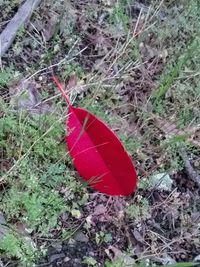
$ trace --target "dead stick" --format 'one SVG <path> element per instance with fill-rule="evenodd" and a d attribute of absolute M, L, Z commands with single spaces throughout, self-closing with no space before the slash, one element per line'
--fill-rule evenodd
<path fill-rule="evenodd" d="M 17 32 L 25 23 L 31 16 L 35 8 L 40 4 L 41 0 L 26 0 L 25 2 L 19 9 L 15 15 L 11 20 L 3 31 L 0 35 L 0 57 L 2 57 L 6 52 L 12 44 L 16 36 Z"/>
<path fill-rule="evenodd" d="M 185 153 L 184 149 L 181 149 L 181 154 L 180 154 L 184 162 L 185 168 L 186 171 L 190 179 L 197 183 L 198 185 L 199 189 L 200 187 L 200 176 L 194 169 L 188 158 L 188 156 L 186 152 Z"/>

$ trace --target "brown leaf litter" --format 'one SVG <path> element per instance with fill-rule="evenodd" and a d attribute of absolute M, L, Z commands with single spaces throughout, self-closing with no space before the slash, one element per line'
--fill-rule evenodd
<path fill-rule="evenodd" d="M 39 91 L 40 87 L 41 88 L 40 84 L 39 84 L 34 81 L 31 81 L 23 80 L 18 83 L 18 85 L 14 87 L 10 87 L 10 91 L 11 103 L 15 106 L 17 110 L 21 110 L 22 109 L 27 111 L 31 115 L 48 113 L 52 110 L 49 104 L 45 103 L 42 102 L 41 95 Z"/>

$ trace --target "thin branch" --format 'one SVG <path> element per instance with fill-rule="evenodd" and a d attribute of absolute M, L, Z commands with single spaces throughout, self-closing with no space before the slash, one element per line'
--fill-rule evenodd
<path fill-rule="evenodd" d="M 187 173 L 189 178 L 196 183 L 197 183 L 199 188 L 200 188 L 200 175 L 196 172 L 198 171 L 195 171 L 191 163 L 190 162 L 190 161 L 187 154 L 184 150 L 185 149 L 182 149 L 180 154 L 184 162 L 185 168 L 186 173 Z"/>
<path fill-rule="evenodd" d="M 42 0 L 26 0 L 24 4 L 20 7 L 15 15 L 7 25 L 6 27 L 0 35 L 0 57 L 1 57 L 5 54 L 12 44 L 16 36 L 17 32 L 25 23 L 31 16 L 35 8 L 39 5 Z"/>

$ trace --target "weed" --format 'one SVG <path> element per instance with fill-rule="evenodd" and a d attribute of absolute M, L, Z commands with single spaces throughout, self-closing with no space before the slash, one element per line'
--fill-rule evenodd
<path fill-rule="evenodd" d="M 1 146 L 7 156 L 8 157 L 17 160 L 24 155 L 28 155 L 31 151 L 34 159 L 35 158 L 38 160 L 44 159 L 54 160 L 60 158 L 64 153 L 64 147 L 60 141 L 60 137 L 64 134 L 62 123 L 52 116 L 41 115 L 30 118 L 26 113 L 22 111 L 18 114 L 8 110 L 0 121 L 0 126 Z M 8 147 L 7 143 L 8 139 L 10 144 Z"/>
<path fill-rule="evenodd" d="M 138 136 L 130 137 L 125 133 L 121 135 L 120 138 L 125 146 L 128 152 L 129 150 L 129 153 L 134 154 L 135 154 L 138 149 L 141 148 L 142 143 L 141 142 L 140 138 L 136 137 Z"/>
<path fill-rule="evenodd" d="M 40 115 L 32 117 L 28 116 L 25 112 L 13 112 L 9 105 L 4 103 L 3 108 L 5 115 L 1 118 L 0 123 L 1 148 L 5 157 L 14 161 L 13 170 L 3 175 L 8 187 L 6 194 L 2 191 L 0 196 L 2 205 L 1 208 L 5 215 L 9 226 L 17 221 L 28 226 L 30 230 L 39 236 L 47 236 L 51 237 L 51 232 L 58 227 L 58 219 L 61 214 L 65 212 L 71 213 L 87 202 L 87 194 L 80 194 L 78 198 L 74 194 L 80 193 L 83 188 L 80 183 L 75 180 L 73 171 L 69 170 L 66 163 L 67 156 L 65 152 L 65 146 L 60 139 L 64 134 L 63 123 L 53 116 Z M 40 253 L 36 247 L 31 245 L 27 245 L 27 239 L 18 234 L 14 225 L 13 232 L 5 236 L 1 242 L 1 249 L 6 251 L 9 255 L 19 258 L 22 262 L 22 266 L 27 266 L 33 262 Z M 67 188 L 64 198 L 60 193 L 61 188 Z M 75 197 L 78 201 L 77 205 L 72 201 Z M 12 242 L 12 246 L 8 245 Z"/>
<path fill-rule="evenodd" d="M 83 263 L 87 264 L 89 266 L 98 266 L 97 263 L 97 261 L 92 257 L 85 257 Z"/>
<path fill-rule="evenodd" d="M 84 71 L 80 65 L 76 62 L 72 62 L 74 63 L 69 64 L 71 63 L 65 65 L 63 68 L 62 76 L 64 80 L 65 79 L 71 75 L 75 73 L 77 73 L 75 74 L 79 77 L 77 78 L 82 78 L 84 75 Z"/>
<path fill-rule="evenodd" d="M 105 263 L 105 267 L 122 267 L 123 266 L 121 261 L 120 260 L 115 262 L 110 262 L 106 261 Z"/>
<path fill-rule="evenodd" d="M 96 237 L 95 237 L 97 245 L 98 244 L 104 243 L 102 242 L 108 243 L 112 241 L 112 235 L 109 233 L 105 233 L 101 231 L 98 233 L 96 233 Z"/>
<path fill-rule="evenodd" d="M 117 25 L 118 30 L 123 32 L 125 29 L 126 31 L 128 30 L 128 26 L 130 22 L 130 17 L 126 15 L 125 10 L 126 1 L 122 1 L 118 1 L 117 2 L 114 6 L 112 10 L 112 15 L 110 17 L 110 23 L 114 25 Z"/>
<path fill-rule="evenodd" d="M 167 92 L 172 85 L 174 81 L 180 74 L 180 73 L 187 62 L 192 59 L 198 45 L 198 43 L 196 39 L 195 39 L 190 46 L 186 50 L 178 59 L 178 61 L 175 66 L 171 66 L 169 73 L 170 74 L 165 74 L 164 79 L 164 80 L 159 88 L 154 94 L 155 100 L 154 104 L 158 103 Z"/>
<path fill-rule="evenodd" d="M 1 69 L 0 76 L 0 87 L 4 87 L 4 86 L 8 85 L 8 84 L 13 76 L 14 74 L 14 69 L 12 65 L 9 67 L 7 67 L 2 70 Z"/>
<path fill-rule="evenodd" d="M 19 218 L 20 214 L 23 214 L 23 217 L 21 219 L 25 223 L 29 225 L 32 229 L 37 229 L 41 235 L 48 236 L 51 229 L 53 229 L 57 224 L 58 216 L 62 213 L 67 210 L 64 200 L 59 194 L 58 192 L 52 190 L 46 189 L 42 189 L 40 187 L 32 188 L 26 191 L 27 192 L 22 191 L 18 188 L 13 188 L 9 190 L 8 194 L 2 199 L 5 204 L 1 207 L 7 217 L 9 221 L 13 218 Z M 30 180 L 34 179 L 30 176 Z"/>
<path fill-rule="evenodd" d="M 34 244 L 31 240 L 30 238 L 20 236 L 15 232 L 10 231 L 5 237 L 3 240 L 0 240 L 0 250 L 2 250 L 6 252 L 13 257 L 17 257 L 20 261 L 21 262 L 21 266 L 33 266 L 33 265 L 38 257 L 40 256 Z"/>
<path fill-rule="evenodd" d="M 144 198 L 140 196 L 138 196 L 138 201 L 137 203 L 131 204 L 127 207 L 125 211 L 127 215 L 130 219 L 136 219 L 134 220 L 139 221 L 147 219 L 149 216 L 149 205 L 148 201 Z"/>

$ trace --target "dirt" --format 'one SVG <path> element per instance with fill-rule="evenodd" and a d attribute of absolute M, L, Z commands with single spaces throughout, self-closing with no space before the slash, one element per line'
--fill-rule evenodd
<path fill-rule="evenodd" d="M 167 256 L 176 261 L 192 261 L 200 252 L 200 243 L 197 234 L 197 226 L 200 222 L 200 190 L 197 184 L 190 180 L 185 170 L 170 175 L 173 180 L 173 192 L 162 192 L 155 190 L 138 189 L 138 193 L 128 198 L 110 198 L 97 193 L 90 193 L 89 203 L 80 213 L 84 215 L 79 219 L 62 216 L 59 220 L 63 228 L 77 228 L 81 233 L 82 239 L 75 240 L 76 236 L 72 235 L 68 240 L 60 243 L 46 241 L 49 245 L 47 256 L 38 263 L 48 267 L 60 266 L 70 267 L 89 266 L 82 263 L 86 256 L 95 258 L 101 267 L 107 260 L 111 260 L 108 247 L 112 246 L 121 251 L 130 248 L 132 258 L 138 261 L 141 257 L 151 259 L 155 262 L 162 263 Z M 166 62 L 167 54 L 165 50 L 160 51 L 156 41 L 156 36 L 150 32 L 140 44 L 140 55 L 142 64 L 138 69 L 130 71 L 128 79 L 121 80 L 116 91 L 122 102 L 131 105 L 117 110 L 119 116 L 129 116 L 127 122 L 130 128 L 130 136 L 132 136 L 133 128 L 137 127 L 137 133 L 142 136 L 148 127 L 148 132 L 155 131 L 150 120 L 144 125 L 138 114 L 141 106 L 145 106 L 147 112 L 152 112 L 153 107 L 149 101 L 150 95 L 158 87 L 158 79 L 162 73 Z M 70 40 L 66 40 L 65 33 L 61 35 L 57 52 L 45 55 L 46 51 L 56 51 L 56 42 L 53 42 L 54 34 L 60 25 L 58 25 L 57 15 L 49 22 L 50 12 L 45 3 L 36 13 L 31 21 L 34 26 L 28 24 L 27 29 L 23 36 L 19 36 L 3 60 L 3 65 L 8 66 L 11 60 L 16 69 L 26 76 L 33 66 L 37 70 L 59 62 L 70 50 Z M 108 58 L 99 67 L 98 63 L 112 50 L 117 38 L 112 36 L 106 27 L 107 8 L 105 7 L 96 12 L 96 18 L 87 18 L 84 12 L 88 3 L 79 1 L 71 6 L 73 17 L 71 24 L 75 32 L 80 38 L 77 45 L 77 50 L 87 49 L 72 62 L 78 62 L 86 73 L 95 72 L 104 73 L 109 76 L 116 72 L 115 66 L 110 69 L 109 62 L 115 60 L 115 55 Z M 152 173 L 162 158 L 160 154 L 160 146 L 150 144 L 147 139 L 145 148 L 147 157 L 143 158 L 143 154 L 138 154 L 134 160 L 140 177 L 144 177 L 148 174 Z M 135 198 L 144 197 L 150 202 L 149 215 L 145 219 L 138 222 L 129 218 L 125 211 L 128 205 L 134 204 Z M 101 232 L 111 234 L 112 239 L 107 241 L 103 240 L 96 242 L 97 234 Z M 16 5 L 8 13 L 8 17 L 2 17 L 1 24 L 15 12 Z M 34 49 L 31 33 L 39 42 L 37 49 Z M 47 73 L 42 82 L 51 83 Z M 161 130 L 158 138 L 165 138 Z M 146 6 L 149 1 L 139 1 Z M 54 68 L 55 72 L 59 73 L 59 66 Z M 138 16 L 138 9 L 131 15 Z M 17 43 L 21 44 L 18 52 L 16 48 Z M 55 232 L 54 239 L 56 240 L 59 235 Z M 99 24 L 102 13 L 104 20 Z M 33 78 L 39 83 L 38 75 Z M 92 7 L 96 5 L 96 1 L 92 1 Z M 37 239 L 38 246 L 43 242 Z M 46 41 L 41 40 L 43 33 Z M 3 165 L 7 169 L 7 161 Z M 48 31 L 49 27 L 55 31 Z M 66 36 L 70 37 L 71 33 Z"/>
<path fill-rule="evenodd" d="M 62 243 L 58 246 L 50 247 L 46 261 L 49 263 L 45 266 L 88 266 L 81 263 L 86 256 L 95 258 L 101 267 L 105 261 L 110 259 L 106 252 L 110 246 L 114 246 L 117 250 L 122 251 L 126 248 L 131 248 L 131 258 L 136 260 L 141 258 L 141 252 L 144 258 L 149 258 L 159 263 L 164 262 L 166 255 L 171 256 L 176 261 L 192 261 L 198 254 L 200 250 L 199 238 L 197 236 L 197 229 L 196 225 L 200 222 L 200 214 L 197 210 L 200 205 L 199 194 L 199 190 L 194 183 L 186 185 L 187 178 L 182 172 L 174 176 L 174 187 L 173 194 L 156 191 L 151 192 L 147 191 L 140 191 L 139 194 L 145 196 L 149 201 L 151 205 L 149 218 L 140 223 L 136 224 L 125 215 L 124 210 L 127 204 L 132 202 L 131 198 L 127 199 L 121 198 L 110 198 L 94 193 L 90 196 L 91 203 L 82 212 L 84 216 L 79 223 L 85 220 L 90 227 L 88 230 L 81 227 L 79 230 L 83 236 L 83 240 L 76 240 L 76 235 L 72 236 L 68 241 Z M 102 241 L 97 246 L 96 241 L 96 233 L 100 232 L 109 233 L 112 237 L 112 241 L 106 242 Z M 152 256 L 155 252 L 158 256 L 157 258 Z M 180 231 L 183 233 L 180 237 Z M 66 221 L 70 221 L 68 217 Z M 71 223 L 74 224 L 74 219 Z"/>

